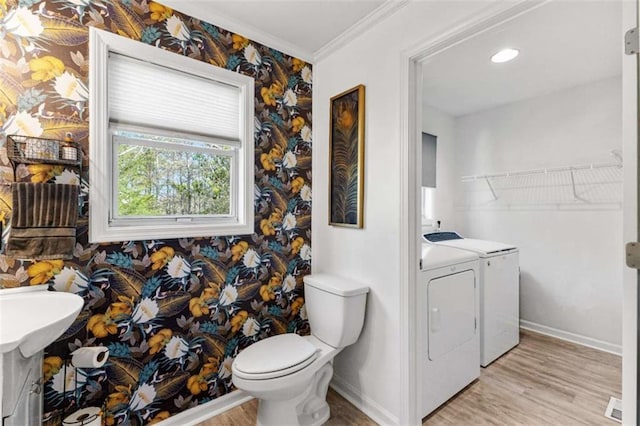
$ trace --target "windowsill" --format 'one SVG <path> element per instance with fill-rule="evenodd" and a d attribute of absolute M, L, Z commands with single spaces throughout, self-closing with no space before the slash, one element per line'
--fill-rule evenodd
<path fill-rule="evenodd" d="M 101 229 L 97 226 L 90 226 L 89 235 L 89 243 L 96 243 L 128 241 L 150 240 L 149 236 L 153 234 L 153 239 L 168 239 L 241 235 L 254 234 L 254 228 L 253 223 L 249 224 L 224 225 L 202 224 L 197 225 L 191 224 L 177 224 L 173 226 L 142 225 L 130 226 L 110 226 L 105 229 Z"/>

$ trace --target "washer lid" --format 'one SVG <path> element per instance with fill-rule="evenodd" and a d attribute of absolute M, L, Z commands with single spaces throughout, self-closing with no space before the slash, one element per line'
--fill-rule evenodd
<path fill-rule="evenodd" d="M 424 271 L 457 264 L 477 260 L 478 256 L 473 252 L 446 247 L 438 244 L 422 243 L 422 270 Z"/>
<path fill-rule="evenodd" d="M 236 358 L 234 362 L 234 367 L 239 371 L 246 374 L 262 374 L 275 372 L 287 369 L 303 363 L 316 355 L 317 348 L 307 340 L 296 334 L 288 333 L 267 338 L 256 343 L 243 350 Z"/>
<path fill-rule="evenodd" d="M 508 252 L 517 250 L 516 246 L 499 242 L 484 240 L 471 239 L 465 238 L 466 239 L 452 240 L 439 242 L 439 244 L 471 251 L 478 253 L 481 257 L 488 256 L 493 256 L 497 254 L 505 254 Z"/>

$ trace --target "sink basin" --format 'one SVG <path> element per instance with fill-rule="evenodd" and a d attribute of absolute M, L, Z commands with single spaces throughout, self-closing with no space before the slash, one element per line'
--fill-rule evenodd
<path fill-rule="evenodd" d="M 18 348 L 24 357 L 29 358 L 53 342 L 69 328 L 82 308 L 84 303 L 83 299 L 75 294 L 63 292 L 36 291 L 21 293 L 12 293 L 4 289 L 0 294 L 0 354 L 8 352 Z"/>

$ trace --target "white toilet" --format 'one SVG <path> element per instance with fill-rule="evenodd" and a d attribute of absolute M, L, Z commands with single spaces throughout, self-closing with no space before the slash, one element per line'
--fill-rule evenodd
<path fill-rule="evenodd" d="M 366 298 L 369 288 L 351 280 L 326 274 L 304 276 L 306 308 L 312 335 L 303 337 L 296 334 L 285 334 L 269 337 L 248 347 L 237 356 L 232 366 L 233 382 L 236 387 L 259 399 L 257 424 L 265 426 L 319 425 L 328 420 L 330 413 L 326 398 L 327 389 L 333 373 L 332 360 L 343 348 L 356 342 L 360 334 L 364 321 Z"/>

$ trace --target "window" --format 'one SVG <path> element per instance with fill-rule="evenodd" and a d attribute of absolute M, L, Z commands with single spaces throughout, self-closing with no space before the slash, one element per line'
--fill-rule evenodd
<path fill-rule="evenodd" d="M 437 137 L 424 132 L 422 134 L 422 187 L 436 188 L 436 178 L 437 156 Z"/>
<path fill-rule="evenodd" d="M 253 79 L 194 59 L 92 28 L 91 33 L 90 93 L 91 127 L 90 160 L 90 241 L 95 242 L 244 234 L 253 233 Z"/>
<path fill-rule="evenodd" d="M 421 206 L 423 224 L 429 221 L 434 219 L 434 196 L 435 188 L 426 187 L 422 187 L 422 208 Z"/>

